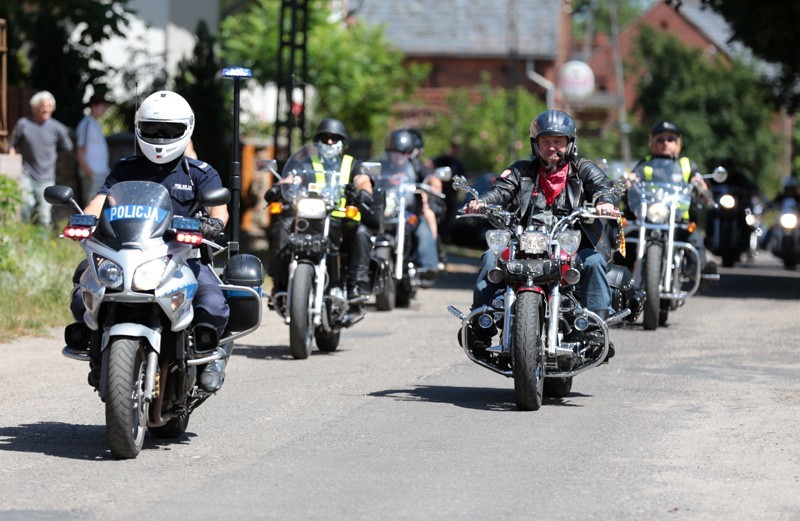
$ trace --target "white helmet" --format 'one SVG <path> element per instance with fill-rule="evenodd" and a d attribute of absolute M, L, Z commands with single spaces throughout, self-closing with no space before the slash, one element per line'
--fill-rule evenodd
<path fill-rule="evenodd" d="M 135 133 L 138 144 L 144 155 L 151 161 L 158 164 L 168 163 L 182 155 L 187 147 L 192 136 L 194 125 L 194 113 L 186 100 L 177 93 L 169 91 L 159 91 L 148 96 L 142 103 L 135 115 Z"/>

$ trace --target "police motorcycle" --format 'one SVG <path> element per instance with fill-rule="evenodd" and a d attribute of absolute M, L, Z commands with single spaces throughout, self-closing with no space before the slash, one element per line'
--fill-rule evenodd
<path fill-rule="evenodd" d="M 213 394 L 197 384 L 200 371 L 206 364 L 220 362 L 230 356 L 234 341 L 256 330 L 261 322 L 261 290 L 263 274 L 259 258 L 244 254 L 232 256 L 224 267 L 220 284 L 231 310 L 228 327 L 219 342 L 215 335 L 195 334 L 192 324 L 194 314 L 192 304 L 198 284 L 186 260 L 205 256 L 206 262 L 213 262 L 212 255 L 224 251 L 223 247 L 204 239 L 200 231 L 200 220 L 191 216 L 201 207 L 227 204 L 231 193 L 225 188 L 205 190 L 198 194 L 198 201 L 187 217 L 173 215 L 169 191 L 160 184 L 144 181 L 128 181 L 114 184 L 109 190 L 99 218 L 84 214 L 68 186 L 50 186 L 45 191 L 45 198 L 52 204 L 76 208 L 62 236 L 77 241 L 86 253 L 87 267 L 80 276 L 79 290 L 85 306 L 84 323 L 68 325 L 65 334 L 68 346 L 85 346 L 89 355 L 66 346 L 62 353 L 69 358 L 90 362 L 90 384 L 95 387 L 105 405 L 107 444 L 115 458 L 135 458 L 142 448 L 146 430 L 157 438 L 176 438 L 185 432 L 192 412 Z"/>
<path fill-rule="evenodd" d="M 798 222 L 800 217 L 800 208 L 796 199 L 792 198 L 785 198 L 780 201 L 779 210 L 779 216 L 777 220 L 770 229 L 768 234 L 769 238 L 768 247 L 771 252 L 777 257 L 781 259 L 785 268 L 791 270 L 795 268 L 800 262 L 800 222 Z"/>
<path fill-rule="evenodd" d="M 705 244 L 710 252 L 720 257 L 724 267 L 731 267 L 745 255 L 748 260 L 754 260 L 757 256 L 759 243 L 762 230 L 761 226 L 763 206 L 759 200 L 751 194 L 750 190 L 724 183 L 718 184 L 714 183 L 710 187 L 714 202 L 707 215 L 705 229 Z"/>
<path fill-rule="evenodd" d="M 412 257 L 414 253 L 413 236 L 413 229 L 420 224 L 421 217 L 415 212 L 416 206 L 415 195 L 425 193 L 431 198 L 444 199 L 444 195 L 432 190 L 429 185 L 416 182 L 417 176 L 412 162 L 404 155 L 395 151 L 387 151 L 385 154 L 373 160 L 381 164 L 381 173 L 374 178 L 376 193 L 380 194 L 384 201 L 384 212 L 382 225 L 373 239 L 375 255 L 385 262 L 389 275 L 381 291 L 376 292 L 376 306 L 379 311 L 387 311 L 396 307 L 407 307 L 415 297 L 418 289 L 426 284 L 432 283 L 429 278 L 424 280 Z M 450 167 L 442 167 L 435 170 L 434 175 L 442 179 L 447 179 L 450 175 Z"/>
<path fill-rule="evenodd" d="M 334 158 L 325 167 L 319 160 L 320 155 L 315 144 L 308 143 L 294 153 L 284 165 L 280 182 L 281 197 L 293 212 L 292 230 L 289 238 L 292 257 L 290 264 L 287 292 L 277 292 L 273 297 L 279 302 L 276 308 L 290 328 L 290 352 L 294 359 L 306 359 L 311 353 L 314 340 L 319 350 L 326 352 L 336 351 L 339 344 L 341 329 L 352 326 L 363 318 L 363 314 L 355 317 L 348 314 L 349 305 L 356 303 L 348 301 L 344 275 L 346 261 L 341 251 L 341 236 L 331 232 L 333 213 L 341 210 L 345 191 L 340 181 L 341 158 Z M 362 163 L 362 172 L 373 176 L 378 173 L 379 165 L 372 163 Z M 373 282 L 380 277 L 375 273 L 382 268 L 371 262 L 370 269 Z M 347 206 L 345 211 L 348 218 L 356 215 L 357 207 Z"/>
<path fill-rule="evenodd" d="M 635 247 L 633 276 L 637 286 L 645 291 L 646 295 L 642 316 L 644 330 L 654 330 L 667 324 L 670 311 L 676 310 L 699 289 L 701 280 L 719 280 L 719 274 L 702 274 L 699 252 L 692 244 L 675 239 L 677 232 L 682 229 L 692 234 L 698 225 L 686 218 L 697 186 L 682 181 L 681 174 L 676 174 L 674 182 L 631 181 L 627 199 L 628 209 L 634 215 L 625 228 L 626 243 Z M 718 183 L 723 183 L 727 178 L 727 171 L 719 166 L 714 172 L 702 177 L 713 179 Z"/>
<path fill-rule="evenodd" d="M 579 208 L 549 223 L 538 221 L 524 229 L 515 214 L 494 205 L 485 205 L 481 214 L 460 214 L 457 218 L 472 216 L 486 218 L 494 228 L 486 232 L 487 244 L 498 260 L 497 266 L 488 273 L 489 280 L 494 283 L 505 282 L 505 289 L 495 297 L 492 303 L 464 313 L 453 306 L 448 306 L 447 310 L 461 321 L 460 342 L 468 358 L 477 364 L 514 380 L 516 404 L 520 410 L 539 410 L 544 396 L 563 397 L 570 392 L 574 376 L 600 365 L 609 353 L 609 327 L 622 321 L 632 313 L 630 308 L 615 308 L 615 314 L 605 321 L 597 314 L 583 307 L 575 288 L 580 279 L 580 259 L 576 256 L 581 240 L 581 232 L 575 228 L 578 223 L 595 219 L 617 220 L 619 216 L 600 216 L 593 207 Z M 472 349 L 468 342 L 470 329 L 479 328 L 492 337 L 499 335 L 499 344 L 483 349 Z M 455 176 L 453 184 L 456 189 L 467 191 L 478 197 L 461 176 Z"/>

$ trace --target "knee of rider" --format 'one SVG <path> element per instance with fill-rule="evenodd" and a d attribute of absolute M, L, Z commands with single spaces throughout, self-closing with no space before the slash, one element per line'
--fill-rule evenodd
<path fill-rule="evenodd" d="M 219 286 L 211 284 L 198 285 L 198 287 L 194 302 L 195 309 L 203 310 L 210 315 L 217 318 L 217 320 L 227 322 L 230 314 L 230 309 Z"/>

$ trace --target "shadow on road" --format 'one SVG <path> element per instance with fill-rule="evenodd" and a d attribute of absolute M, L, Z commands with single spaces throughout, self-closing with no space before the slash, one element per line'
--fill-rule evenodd
<path fill-rule="evenodd" d="M 756 269 L 743 268 L 725 269 L 720 269 L 720 280 L 718 285 L 707 288 L 702 288 L 698 294 L 702 296 L 724 298 L 757 298 L 795 300 L 800 299 L 800 278 L 795 273 L 789 272 L 778 266 L 767 266 Z"/>
<path fill-rule="evenodd" d="M 4 451 L 38 453 L 61 458 L 91 461 L 101 461 L 113 459 L 105 442 L 105 425 L 78 425 L 59 422 L 39 422 L 31 424 L 0 428 L 0 450 Z M 171 445 L 188 443 L 190 438 L 197 436 L 192 433 L 186 433 L 180 437 L 168 440 L 155 438 L 147 434 L 142 450 L 159 448 L 167 451 Z"/>
<path fill-rule="evenodd" d="M 398 401 L 414 401 L 450 404 L 463 408 L 490 411 L 519 411 L 514 401 L 514 393 L 513 389 L 473 387 L 433 386 L 421 385 L 410 388 L 379 391 L 370 394 L 368 396 L 393 398 Z M 580 405 L 568 402 L 569 397 L 587 396 L 579 393 L 571 393 L 565 398 L 547 398 L 543 399 L 543 405 L 556 405 L 572 407 L 580 407 Z"/>

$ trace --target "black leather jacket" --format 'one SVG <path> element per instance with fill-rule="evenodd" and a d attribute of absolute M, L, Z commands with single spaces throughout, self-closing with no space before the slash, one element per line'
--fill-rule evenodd
<path fill-rule="evenodd" d="M 571 162 L 567 178 L 566 195 L 560 208 L 566 214 L 588 202 L 606 202 L 618 207 L 619 195 L 610 191 L 613 185 L 602 169 L 589 160 L 579 159 Z M 509 167 L 509 173 L 497 177 L 492 188 L 480 198 L 484 203 L 502 205 L 512 211 L 516 211 L 518 216 L 525 216 L 531 203 L 532 195 L 540 165 L 539 159 L 517 161 Z M 585 246 L 591 246 L 608 258 L 612 255 L 614 247 L 605 228 L 605 220 L 596 219 L 590 223 L 581 223 L 580 227 L 583 232 Z M 600 194 L 596 201 L 594 200 L 595 194 Z"/>

